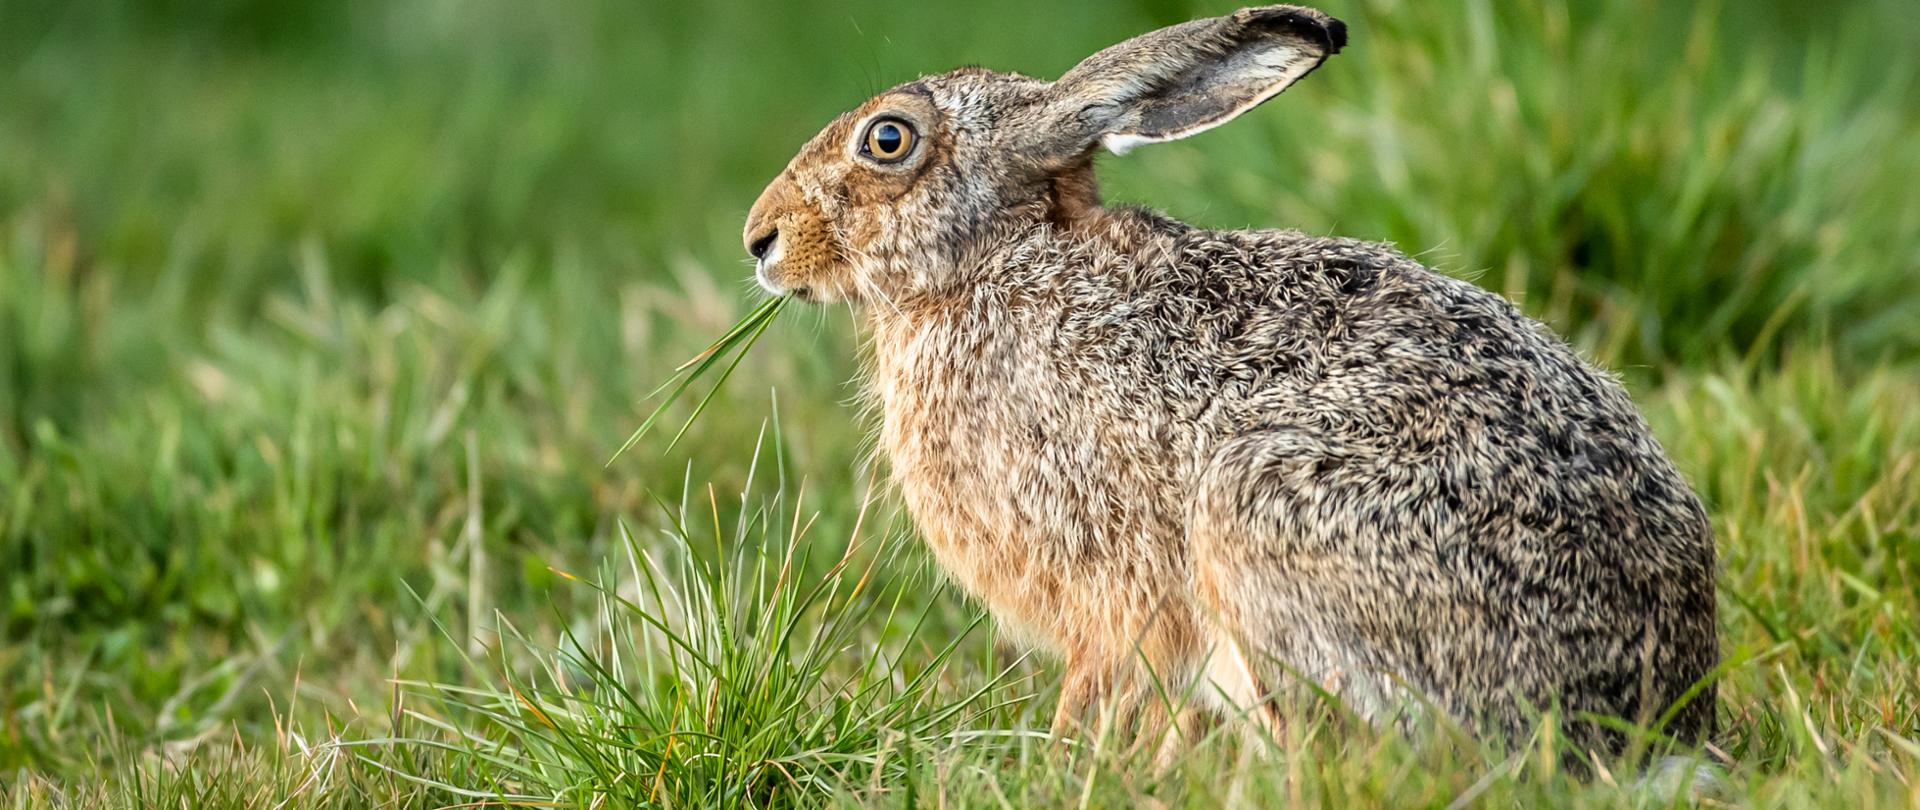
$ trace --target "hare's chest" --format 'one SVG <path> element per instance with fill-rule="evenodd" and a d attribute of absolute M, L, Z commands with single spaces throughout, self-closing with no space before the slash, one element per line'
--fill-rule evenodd
<path fill-rule="evenodd" d="M 1011 577 L 1044 577 L 1045 569 L 1028 564 L 1046 545 L 1027 516 L 1036 506 L 1020 485 L 1036 476 L 1033 443 L 1021 436 L 1031 430 L 1021 412 L 1030 410 L 1031 396 L 1016 384 L 1022 374 L 999 361 L 993 348 L 963 344 L 936 334 L 898 348 L 877 363 L 873 385 L 882 410 L 880 441 L 909 512 L 943 567 L 971 592 L 990 602 L 995 591 L 1028 584 L 1011 582 Z"/>
<path fill-rule="evenodd" d="M 1125 420 L 1111 418 L 1097 401 L 1062 378 L 1042 350 L 1014 343 L 963 343 L 946 336 L 922 333 L 917 340 L 881 348 L 872 382 L 882 411 L 881 441 L 903 498 L 931 551 L 954 580 L 1006 621 L 1048 646 L 1067 644 L 1110 619 L 1119 604 L 1146 600 L 1177 580 L 1180 562 L 1177 496 L 1169 492 L 1151 458 L 1141 456 L 1154 439 Z"/>

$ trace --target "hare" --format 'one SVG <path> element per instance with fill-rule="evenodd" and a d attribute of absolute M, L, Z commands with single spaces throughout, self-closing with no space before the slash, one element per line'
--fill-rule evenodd
<path fill-rule="evenodd" d="M 806 144 L 751 208 L 743 237 L 766 291 L 814 302 L 852 302 L 861 313 L 881 447 L 904 502 L 940 566 L 1013 634 L 1059 657 L 1065 672 L 1054 731 L 1070 733 L 1092 707 L 1139 707 L 1148 682 L 1192 685 L 1214 715 L 1244 712 L 1272 731 L 1286 722 L 1285 696 L 1330 692 L 1370 722 L 1396 725 L 1439 715 L 1490 736 L 1523 736 L 1553 707 L 1566 713 L 1568 734 L 1594 750 L 1618 749 L 1621 737 L 1591 715 L 1647 722 L 1674 708 L 1666 734 L 1697 742 L 1714 728 L 1715 552 L 1708 517 L 1620 385 L 1499 296 L 1424 268 L 1387 245 L 1278 230 L 1207 231 L 1144 209 L 1102 205 L 1093 172 L 1094 154 L 1191 136 L 1245 113 L 1304 77 L 1345 44 L 1345 24 L 1313 9 L 1272 5 L 1171 26 L 1099 51 L 1053 82 L 970 67 L 902 84 L 842 115 Z"/>

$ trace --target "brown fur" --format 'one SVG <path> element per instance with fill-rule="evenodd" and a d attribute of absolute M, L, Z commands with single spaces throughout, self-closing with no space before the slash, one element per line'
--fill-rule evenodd
<path fill-rule="evenodd" d="M 768 188 L 749 215 L 746 242 L 766 247 L 758 276 L 771 291 L 861 304 L 870 333 L 871 391 L 881 410 L 880 442 L 904 499 L 941 566 L 1009 628 L 1066 662 L 1058 730 L 1102 698 L 1138 709 L 1144 665 L 1174 687 L 1197 680 L 1229 709 L 1252 709 L 1269 725 L 1281 720 L 1269 698 L 1306 678 L 1377 722 L 1409 721 L 1426 705 L 1489 732 L 1524 735 L 1534 706 L 1647 720 L 1714 667 L 1713 544 L 1703 511 L 1619 386 L 1496 295 L 1428 271 L 1387 246 L 1283 231 L 1206 232 L 1146 211 L 1102 206 L 1093 178 L 1092 152 L 1194 134 L 1248 110 L 1307 73 L 1344 43 L 1344 26 L 1320 13 L 1281 5 L 1173 26 L 1099 52 L 1055 82 L 968 68 L 885 91 L 827 126 Z M 921 141 L 905 161 L 884 165 L 859 152 L 866 125 L 879 116 L 910 121 Z M 1668 730 L 1696 740 L 1713 727 L 1710 687 Z M 1575 724 L 1580 741 L 1606 748 L 1619 741 L 1596 725 Z"/>

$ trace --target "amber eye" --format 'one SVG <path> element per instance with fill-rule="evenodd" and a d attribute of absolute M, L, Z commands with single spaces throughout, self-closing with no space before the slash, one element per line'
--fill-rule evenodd
<path fill-rule="evenodd" d="M 896 162 L 909 155 L 916 143 L 917 136 L 911 125 L 902 120 L 893 118 L 881 118 L 869 125 L 861 147 L 863 153 L 882 163 Z"/>

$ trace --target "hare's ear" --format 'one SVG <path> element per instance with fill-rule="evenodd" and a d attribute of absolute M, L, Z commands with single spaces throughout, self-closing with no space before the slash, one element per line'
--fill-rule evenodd
<path fill-rule="evenodd" d="M 1081 153 L 1096 141 L 1118 155 L 1138 145 L 1177 139 L 1201 132 L 1225 122 L 1280 93 L 1346 44 L 1345 24 L 1316 10 L 1291 6 L 1246 8 L 1227 16 L 1196 20 L 1147 33 L 1095 53 L 1054 82 L 1047 105 L 1052 124 L 1049 147 Z"/>

